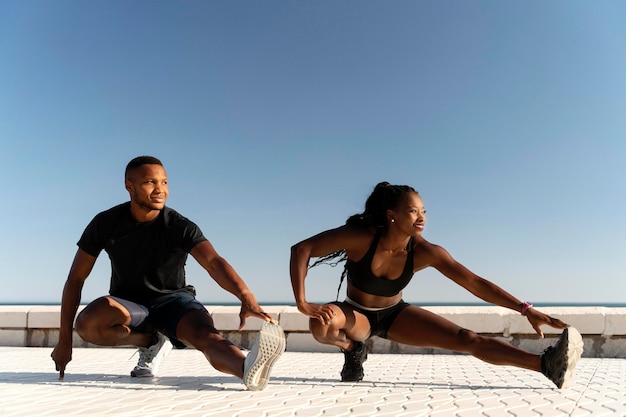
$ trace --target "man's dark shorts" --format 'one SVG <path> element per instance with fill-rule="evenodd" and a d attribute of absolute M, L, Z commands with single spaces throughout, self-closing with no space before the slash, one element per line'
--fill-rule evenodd
<path fill-rule="evenodd" d="M 134 330 L 147 333 L 160 332 L 168 337 L 172 343 L 176 348 L 186 348 L 185 344 L 176 338 L 176 330 L 179 322 L 187 313 L 198 310 L 206 311 L 205 307 L 197 300 L 193 294 L 186 292 L 174 292 L 151 300 L 149 305 L 145 306 L 126 300 L 117 297 L 113 297 L 128 310 L 131 315 L 131 323 L 129 327 Z"/>
<path fill-rule="evenodd" d="M 402 300 L 400 302 L 390 307 L 374 311 L 364 309 L 354 305 L 354 304 L 347 301 L 341 302 L 332 302 L 340 307 L 344 306 L 348 306 L 352 309 L 364 315 L 368 319 L 371 330 L 370 336 L 377 336 L 386 339 L 388 331 L 396 317 L 400 314 L 400 312 L 411 305 Z"/>

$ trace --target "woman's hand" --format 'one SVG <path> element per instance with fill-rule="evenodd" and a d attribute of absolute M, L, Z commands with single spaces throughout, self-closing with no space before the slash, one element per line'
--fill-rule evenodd
<path fill-rule="evenodd" d="M 552 317 L 533 308 L 529 308 L 526 313 L 526 317 L 538 335 L 542 338 L 544 337 L 543 333 L 539 326 L 546 325 L 550 326 L 554 328 L 561 329 L 568 327 L 569 325 L 560 320 Z"/>
<path fill-rule="evenodd" d="M 307 316 L 318 320 L 324 325 L 328 325 L 336 314 L 333 310 L 329 304 L 322 305 L 314 303 L 309 303 L 305 302 L 298 304 L 298 310 L 302 313 Z"/>

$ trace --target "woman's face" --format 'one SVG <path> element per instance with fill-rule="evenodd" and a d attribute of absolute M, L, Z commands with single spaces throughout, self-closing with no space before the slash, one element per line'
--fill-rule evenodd
<path fill-rule="evenodd" d="M 408 192 L 398 206 L 393 210 L 388 210 L 388 217 L 389 221 L 393 220 L 393 224 L 408 235 L 421 235 L 424 229 L 426 221 L 426 212 L 421 197 L 415 192 Z"/>

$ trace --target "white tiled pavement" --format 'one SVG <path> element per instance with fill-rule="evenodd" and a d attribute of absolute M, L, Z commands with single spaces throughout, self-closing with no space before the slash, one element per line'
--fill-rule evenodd
<path fill-rule="evenodd" d="M 340 383 L 337 378 L 344 359 L 340 353 L 286 352 L 276 364 L 271 381 L 264 391 L 246 391 L 239 379 L 216 372 L 200 353 L 190 349 L 172 351 L 161 367 L 159 377 L 154 379 L 130 379 L 129 372 L 135 363 L 134 350 L 123 348 L 88 348 L 74 349 L 73 361 L 68 365 L 64 382 L 59 380 L 50 356 L 51 348 L 0 347 L 0 417 L 27 416 L 277 416 L 464 416 L 626 416 L 626 359 L 582 358 L 579 364 L 573 386 L 566 390 L 558 390 L 540 374 L 515 368 L 492 366 L 466 355 L 371 354 L 365 365 L 366 379 L 359 383 Z"/>

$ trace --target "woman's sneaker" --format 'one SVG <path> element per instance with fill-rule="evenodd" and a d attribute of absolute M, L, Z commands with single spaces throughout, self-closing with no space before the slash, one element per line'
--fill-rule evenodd
<path fill-rule="evenodd" d="M 131 372 L 131 377 L 154 377 L 162 360 L 167 356 L 172 349 L 172 345 L 168 338 L 160 333 L 157 333 L 157 342 L 148 347 L 139 347 L 139 359 L 137 364 Z"/>
<path fill-rule="evenodd" d="M 559 388 L 569 388 L 573 379 L 575 367 L 583 352 L 584 343 L 580 334 L 574 327 L 568 327 L 563 332 L 555 345 L 547 348 L 544 352 L 541 359 L 542 373 L 546 376 Z"/>
<path fill-rule="evenodd" d="M 286 344 L 284 333 L 282 329 L 279 325 L 268 322 L 263 322 L 257 338 L 251 350 L 244 361 L 244 374 L 243 379 L 244 383 L 249 390 L 263 390 L 268 383 L 272 366 L 285 350 Z"/>
<path fill-rule="evenodd" d="M 358 382 L 362 380 L 364 376 L 364 370 L 362 365 L 367 359 L 368 350 L 366 344 L 362 342 L 354 342 L 353 349 L 350 351 L 343 351 L 344 355 L 344 365 L 341 372 L 341 382 Z"/>

